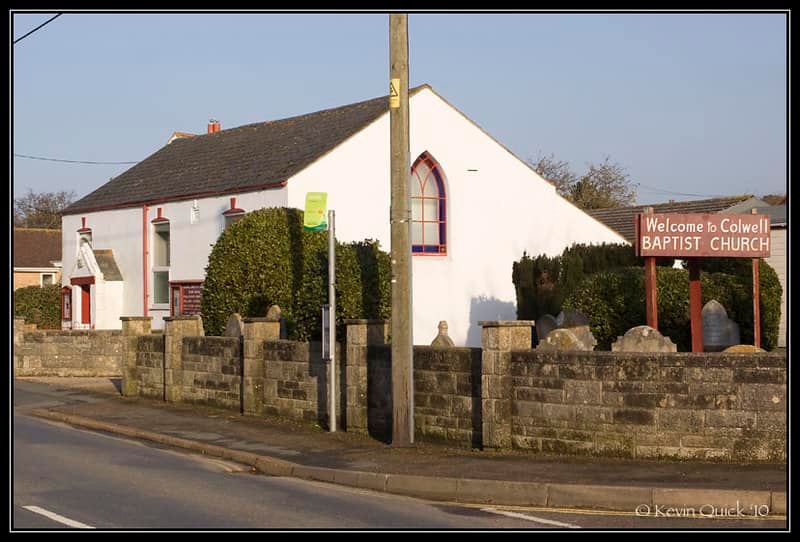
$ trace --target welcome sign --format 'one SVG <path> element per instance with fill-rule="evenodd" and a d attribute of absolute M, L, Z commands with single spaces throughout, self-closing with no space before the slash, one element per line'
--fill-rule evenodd
<path fill-rule="evenodd" d="M 637 233 L 637 255 L 642 256 L 663 256 L 687 258 L 694 257 L 740 257 L 755 258 L 768 257 L 770 253 L 770 217 L 766 215 L 748 214 L 651 214 L 642 213 L 637 215 L 636 221 Z"/>

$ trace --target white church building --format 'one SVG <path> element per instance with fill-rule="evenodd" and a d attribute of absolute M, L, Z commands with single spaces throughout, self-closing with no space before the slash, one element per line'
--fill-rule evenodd
<path fill-rule="evenodd" d="M 162 328 L 164 316 L 198 313 L 204 272 L 212 246 L 229 222 L 249 211 L 269 207 L 287 206 L 303 209 L 307 192 L 327 192 L 328 208 L 336 211 L 336 235 L 343 242 L 375 238 L 387 252 L 390 248 L 390 138 L 388 96 L 282 120 L 262 122 L 224 130 L 213 121 L 204 135 L 175 134 L 166 146 L 67 208 L 62 220 L 63 252 L 63 328 L 119 329 L 119 316 L 153 316 L 153 328 Z M 516 298 L 511 265 L 524 254 L 558 254 L 573 243 L 627 243 L 624 237 L 562 198 L 552 185 L 427 85 L 409 90 L 412 218 L 413 330 L 415 344 L 429 344 L 436 335 L 438 321 L 447 320 L 451 337 L 457 345 L 480 345 L 480 320 L 516 319 Z"/>

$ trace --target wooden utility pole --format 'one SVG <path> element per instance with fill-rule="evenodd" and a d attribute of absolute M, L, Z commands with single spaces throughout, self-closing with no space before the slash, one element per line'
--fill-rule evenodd
<path fill-rule="evenodd" d="M 391 325 L 392 401 L 393 409 L 392 446 L 407 446 L 413 443 L 414 432 L 413 405 L 413 375 L 412 303 L 411 296 L 412 281 L 411 254 L 411 217 L 409 205 L 410 153 L 409 147 L 408 48 L 407 14 L 389 14 L 390 36 L 390 83 L 389 104 L 390 108 L 391 196 L 390 220 L 391 228 L 391 273 L 392 295 Z"/>

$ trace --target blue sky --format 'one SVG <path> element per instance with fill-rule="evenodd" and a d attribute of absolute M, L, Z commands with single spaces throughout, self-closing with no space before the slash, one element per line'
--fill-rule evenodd
<path fill-rule="evenodd" d="M 524 160 L 545 153 L 569 162 L 578 174 L 607 157 L 625 167 L 638 187 L 639 204 L 721 195 L 785 193 L 787 185 L 787 45 L 785 13 L 638 14 L 467 13 L 419 14 L 409 15 L 410 85 L 426 83 Z M 13 153 L 83 161 L 139 161 L 163 146 L 173 131 L 204 132 L 209 118 L 219 118 L 223 129 L 254 122 L 283 118 L 384 95 L 388 86 L 388 14 L 221 14 L 125 14 L 68 13 L 12 46 Z M 83 165 L 13 158 L 13 193 L 74 190 L 81 198 L 126 169 L 127 165 Z M 11 13 L 12 35 L 17 39 L 53 14 Z"/>

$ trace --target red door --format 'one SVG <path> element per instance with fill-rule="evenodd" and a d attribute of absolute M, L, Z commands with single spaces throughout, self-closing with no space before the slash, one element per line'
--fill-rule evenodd
<path fill-rule="evenodd" d="M 84 324 L 90 324 L 90 285 L 81 285 L 81 322 Z"/>

